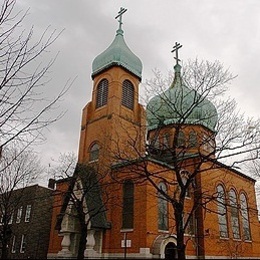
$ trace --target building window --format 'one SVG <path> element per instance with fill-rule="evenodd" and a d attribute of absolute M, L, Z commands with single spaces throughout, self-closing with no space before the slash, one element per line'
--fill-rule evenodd
<path fill-rule="evenodd" d="M 122 224 L 122 228 L 125 229 L 131 229 L 133 228 L 134 212 L 134 185 L 132 181 L 130 180 L 126 180 L 123 185 L 123 207 Z"/>
<path fill-rule="evenodd" d="M 159 191 L 158 192 L 158 229 L 161 230 L 168 230 L 168 205 L 167 200 L 165 195 L 167 191 L 167 187 L 166 187 L 165 183 L 161 182 L 158 186 Z"/>
<path fill-rule="evenodd" d="M 107 104 L 108 96 L 108 80 L 106 79 L 104 79 L 100 81 L 97 87 L 96 105 L 96 109 L 97 108 L 101 107 Z"/>
<path fill-rule="evenodd" d="M 243 239 L 246 240 L 251 240 L 251 236 L 249 222 L 248 209 L 247 200 L 245 194 L 242 193 L 240 196 L 241 212 L 242 221 Z"/>
<path fill-rule="evenodd" d="M 177 145 L 176 146 L 180 148 L 186 147 L 185 146 L 185 136 L 183 132 L 181 131 L 179 131 L 177 141 Z"/>
<path fill-rule="evenodd" d="M 197 145 L 197 139 L 196 132 L 195 131 L 191 131 L 189 134 L 189 147 L 196 147 Z"/>
<path fill-rule="evenodd" d="M 193 213 L 191 212 L 189 213 L 184 213 L 183 216 L 183 228 L 185 228 L 185 234 L 192 235 L 196 234 L 195 233 L 195 217 Z"/>
<path fill-rule="evenodd" d="M 26 244 L 26 235 L 22 235 L 20 249 L 20 253 L 24 253 L 25 252 Z"/>
<path fill-rule="evenodd" d="M 132 83 L 128 80 L 126 80 L 123 82 L 122 91 L 122 105 L 132 110 L 133 110 L 134 106 L 134 87 Z"/>
<path fill-rule="evenodd" d="M 12 212 L 10 216 L 8 224 L 12 224 L 13 222 L 13 217 L 14 213 Z"/>
<path fill-rule="evenodd" d="M 225 193 L 224 189 L 222 185 L 218 185 L 217 188 L 218 198 L 217 196 L 218 214 L 218 218 L 220 234 L 220 237 L 225 238 L 229 237 L 228 236 L 227 219 L 227 215 Z"/>
<path fill-rule="evenodd" d="M 1 226 L 4 222 L 4 219 L 5 211 L 3 208 L 2 211 L 0 219 L 0 224 Z"/>
<path fill-rule="evenodd" d="M 99 157 L 99 152 L 100 148 L 98 144 L 96 143 L 92 144 L 92 145 L 89 151 L 90 151 L 89 154 L 89 160 L 90 162 L 95 161 L 97 161 Z"/>
<path fill-rule="evenodd" d="M 16 236 L 15 235 L 13 236 L 12 245 L 11 252 L 14 253 L 16 253 Z"/>
<path fill-rule="evenodd" d="M 25 222 L 29 222 L 30 221 L 31 209 L 31 205 L 27 205 L 26 207 L 25 218 Z"/>
<path fill-rule="evenodd" d="M 167 133 L 163 135 L 162 147 L 163 145 L 162 149 L 165 150 L 171 148 L 169 147 L 170 141 L 170 135 Z"/>
<path fill-rule="evenodd" d="M 23 206 L 19 207 L 21 208 L 18 208 L 17 214 L 16 223 L 20 223 L 21 222 L 22 214 Z"/>
<path fill-rule="evenodd" d="M 189 178 L 190 174 L 187 170 L 181 170 L 180 172 L 182 183 L 184 187 L 185 190 L 186 188 L 185 193 L 185 197 L 187 198 L 191 198 L 191 184 L 190 182 L 188 186 L 187 183 L 187 182 Z"/>
<path fill-rule="evenodd" d="M 231 212 L 231 225 L 233 234 L 233 238 L 235 239 L 239 239 L 240 237 L 239 219 L 239 213 L 238 208 L 237 197 L 235 192 L 232 188 L 229 192 L 229 200 Z"/>

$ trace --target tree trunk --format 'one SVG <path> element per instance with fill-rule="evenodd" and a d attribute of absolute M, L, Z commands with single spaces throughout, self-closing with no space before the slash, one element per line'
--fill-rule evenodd
<path fill-rule="evenodd" d="M 78 214 L 81 231 L 80 236 L 80 238 L 78 250 L 77 259 L 84 259 L 84 252 L 86 248 L 87 236 L 88 223 L 89 222 L 85 223 L 85 215 L 83 207 L 83 201 L 81 201 L 77 200 L 75 206 Z"/>
<path fill-rule="evenodd" d="M 78 251 L 77 259 L 84 259 L 84 253 L 86 248 L 87 236 L 87 224 L 83 223 L 85 224 L 81 225 L 81 231 L 79 244 Z"/>
<path fill-rule="evenodd" d="M 186 259 L 186 255 L 185 250 L 186 250 L 186 246 L 184 242 L 184 238 L 183 217 L 183 206 L 181 203 L 177 203 L 179 204 L 175 206 L 175 218 L 176 222 L 177 238 L 177 249 L 178 259 Z"/>
<path fill-rule="evenodd" d="M 6 239 L 2 239 L 2 250 L 1 259 L 8 259 L 8 251 L 6 250 L 8 250 L 6 241 L 4 240 Z"/>
<path fill-rule="evenodd" d="M 5 223 L 5 220 L 2 226 L 2 234 L 1 243 L 2 241 L 1 259 L 8 259 L 8 245 L 11 237 L 12 231 L 8 223 Z M 6 219 L 6 216 L 4 216 L 4 219 Z"/>

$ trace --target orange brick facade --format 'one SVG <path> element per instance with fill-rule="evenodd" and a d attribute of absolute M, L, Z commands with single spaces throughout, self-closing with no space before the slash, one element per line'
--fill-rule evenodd
<path fill-rule="evenodd" d="M 110 258 L 166 258 L 167 245 L 176 245 L 176 233 L 173 207 L 168 202 L 168 230 L 162 230 L 158 229 L 158 195 L 151 182 L 144 180 L 135 182 L 134 186 L 133 227 L 129 229 L 122 228 L 123 204 L 123 191 L 121 179 L 135 179 L 140 171 L 158 174 L 170 184 L 167 188 L 173 194 L 178 187 L 174 170 L 163 163 L 155 160 L 147 160 L 124 166 L 124 157 L 129 161 L 140 158 L 145 156 L 146 134 L 148 139 L 154 136 L 156 132 L 150 131 L 147 136 L 145 110 L 142 105 L 138 103 L 140 78 L 122 66 L 112 65 L 93 76 L 93 85 L 92 100 L 83 108 L 78 158 L 78 163 L 91 165 L 106 174 L 101 183 L 112 183 L 106 188 L 110 198 L 106 203 L 106 219 L 111 227 L 101 230 L 92 230 L 95 234 L 87 240 L 87 244 L 92 241 L 87 250 L 91 250 L 91 254 L 86 251 L 85 257 Z M 249 220 L 250 239 L 243 239 L 243 221 L 240 213 L 238 220 L 239 230 L 239 239 L 234 239 L 232 231 L 232 220 L 231 211 L 226 211 L 227 229 L 228 234 L 226 238 L 220 237 L 220 230 L 217 200 L 207 203 L 207 208 L 200 207 L 196 212 L 194 219 L 194 234 L 185 235 L 187 258 L 201 259 L 206 258 L 260 258 L 260 230 L 254 185 L 254 180 L 234 170 L 229 169 L 222 164 L 210 165 L 210 162 L 206 162 L 202 165 L 206 170 L 196 176 L 196 182 L 200 189 L 201 194 L 216 194 L 218 184 L 223 186 L 227 195 L 232 188 L 235 192 L 239 202 L 240 195 L 244 193 L 246 197 Z M 67 182 L 58 182 L 53 211 L 49 250 L 48 258 L 63 257 L 74 258 L 76 240 L 73 240 L 73 232 L 66 232 L 67 239 L 65 244 L 64 236 L 55 229 L 57 216 L 60 212 L 63 193 L 69 187 Z M 134 99 L 133 106 L 131 110 L 122 104 L 122 85 L 126 80 L 132 83 L 134 90 Z M 108 80 L 108 93 L 107 102 L 101 107 L 96 106 L 98 101 L 97 88 L 103 79 Z M 184 211 L 189 212 L 194 205 L 194 195 L 192 191 L 190 196 L 186 198 Z M 98 160 L 91 160 L 91 148 L 96 142 L 100 148 Z M 184 166 L 192 172 L 197 162 L 188 159 Z M 210 133 L 205 127 L 197 126 L 192 126 L 197 132 Z M 161 133 L 173 131 L 170 127 L 166 127 Z M 62 247 L 66 244 L 66 254 L 62 254 Z M 177 256 L 172 251 L 172 259 Z M 156 183 L 160 183 L 159 177 Z"/>

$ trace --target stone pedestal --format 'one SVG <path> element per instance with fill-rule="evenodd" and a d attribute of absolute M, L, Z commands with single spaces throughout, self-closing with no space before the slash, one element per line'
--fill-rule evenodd
<path fill-rule="evenodd" d="M 58 252 L 58 257 L 65 257 L 67 258 L 72 257 L 72 252 L 70 250 L 70 246 L 71 242 L 70 237 L 70 233 L 63 233 L 63 238 L 61 244 L 62 250 Z"/>
<path fill-rule="evenodd" d="M 94 230 L 88 230 L 87 240 L 86 245 L 86 250 L 85 248 L 84 256 L 88 258 L 95 258 L 99 256 L 99 255 L 94 249 L 95 244 L 95 240 L 94 236 L 95 232 Z"/>

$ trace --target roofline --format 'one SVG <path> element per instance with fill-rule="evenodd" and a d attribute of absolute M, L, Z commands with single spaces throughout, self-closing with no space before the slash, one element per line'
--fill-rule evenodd
<path fill-rule="evenodd" d="M 128 161 L 124 161 L 116 163 L 117 164 L 112 165 L 111 169 L 115 169 L 123 167 L 132 165 L 136 163 L 144 162 L 145 161 L 149 161 L 168 168 L 172 170 L 174 170 L 174 167 L 167 163 L 159 160 L 157 160 L 148 156 L 144 157 L 140 157 L 136 159 Z M 224 168 L 232 172 L 255 183 L 256 181 L 255 179 L 235 169 L 216 160 L 214 160 L 210 158 L 208 158 L 208 161 L 221 166 L 221 168 Z M 183 160 L 190 160 L 188 159 L 199 157 L 199 156 L 195 154 L 188 157 L 188 156 Z"/>

